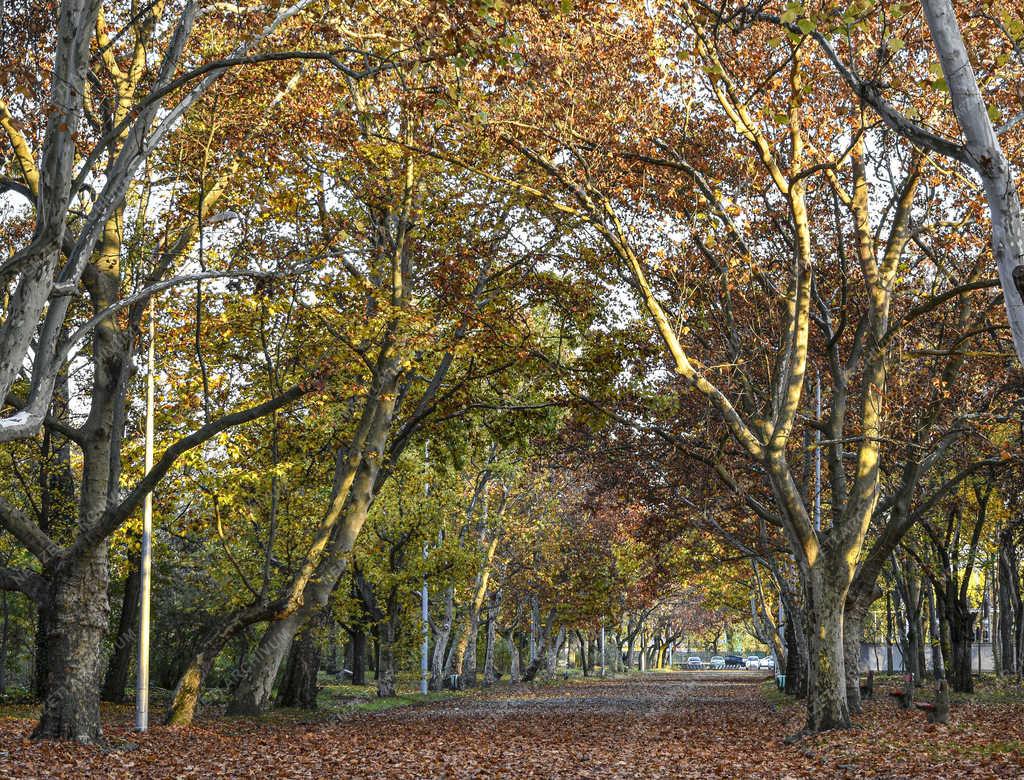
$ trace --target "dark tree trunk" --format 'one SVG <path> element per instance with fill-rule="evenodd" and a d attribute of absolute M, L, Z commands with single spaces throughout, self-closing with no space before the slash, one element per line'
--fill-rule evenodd
<path fill-rule="evenodd" d="M 928 594 L 929 624 L 929 631 L 931 635 L 931 645 L 932 667 L 933 675 L 936 680 L 941 680 L 944 675 L 944 662 L 942 654 L 941 632 L 938 617 L 936 606 L 936 600 L 933 588 L 929 587 Z"/>
<path fill-rule="evenodd" d="M 577 630 L 575 632 L 579 644 L 580 660 L 580 666 L 584 677 L 588 677 L 590 673 L 590 656 L 588 649 L 587 641 L 581 631 Z"/>
<path fill-rule="evenodd" d="M 893 644 L 893 617 L 891 591 L 886 591 L 886 655 L 887 673 L 891 675 L 894 671 Z"/>
<path fill-rule="evenodd" d="M 1021 596 L 1018 575 L 1019 567 L 1012 529 L 1008 528 L 1002 531 L 1000 535 L 998 566 L 998 602 L 999 610 L 998 641 L 1001 649 L 1002 671 L 1007 674 L 1014 674 L 1017 670 L 1017 653 L 1014 646 L 1015 634 L 1013 628 L 1014 616 L 1021 612 Z"/>
<path fill-rule="evenodd" d="M 36 625 L 32 687 L 36 699 L 42 701 L 46 695 L 47 673 L 47 637 L 48 633 L 47 622 L 47 610 L 43 607 L 39 607 L 37 612 Z"/>
<path fill-rule="evenodd" d="M 341 651 L 341 644 L 338 639 L 338 624 L 330 615 L 328 618 L 328 626 L 327 651 L 323 659 L 323 668 L 326 673 L 332 675 L 337 675 L 341 670 L 341 662 L 343 655 Z"/>
<path fill-rule="evenodd" d="M 0 609 L 2 609 L 2 627 L 0 627 L 0 694 L 6 693 L 6 674 L 9 639 L 9 607 L 8 594 L 7 590 L 0 592 Z"/>
<path fill-rule="evenodd" d="M 951 687 L 955 692 L 973 693 L 972 654 L 972 646 L 974 638 L 974 617 L 967 603 L 957 598 L 943 605 L 949 632 L 950 656 L 947 662 L 947 676 Z"/>
<path fill-rule="evenodd" d="M 921 591 L 919 582 L 911 572 L 906 578 L 900 593 L 903 606 L 906 627 L 905 640 L 901 645 L 901 650 L 903 657 L 904 671 L 913 675 L 916 682 L 920 682 L 922 673 L 921 662 L 923 657 L 921 607 Z"/>
<path fill-rule="evenodd" d="M 50 618 L 47 622 L 46 691 L 40 719 L 32 738 L 74 740 L 84 744 L 101 742 L 100 699 L 103 639 L 109 625 L 107 544 L 102 543 L 67 562 L 64 569 L 56 573 L 50 586 Z"/>
<path fill-rule="evenodd" d="M 317 634 L 320 621 L 314 621 L 302 630 L 292 643 L 288 656 L 278 694 L 277 707 L 295 707 L 312 710 L 316 709 L 317 691 L 317 677 L 320 667 L 321 653 Z"/>
<path fill-rule="evenodd" d="M 351 668 L 352 674 L 352 684 L 360 686 L 366 685 L 366 672 L 367 640 L 365 630 L 360 626 L 355 626 L 349 630 L 352 646 L 353 660 Z"/>
<path fill-rule="evenodd" d="M 801 642 L 792 615 L 789 611 L 785 626 L 785 632 L 787 648 L 785 692 L 790 695 L 802 697 L 806 695 L 806 673 L 807 667 L 806 642 Z"/>
<path fill-rule="evenodd" d="M 377 674 L 378 692 L 378 697 L 392 697 L 396 695 L 396 670 L 395 646 L 399 638 L 401 615 L 400 605 L 397 590 L 393 589 L 389 595 L 388 600 L 386 617 L 379 625 L 379 666 Z"/>
<path fill-rule="evenodd" d="M 102 701 L 121 702 L 127 701 L 126 691 L 133 650 L 136 645 L 136 627 L 138 619 L 140 574 L 138 567 L 134 566 L 125 580 L 117 632 L 114 639 L 112 652 L 109 660 L 101 694 Z"/>

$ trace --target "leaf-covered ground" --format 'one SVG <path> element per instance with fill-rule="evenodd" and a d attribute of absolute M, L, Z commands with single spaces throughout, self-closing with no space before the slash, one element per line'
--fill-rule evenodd
<path fill-rule="evenodd" d="M 786 777 L 1024 777 L 1024 704 L 995 702 L 955 706 L 950 725 L 928 725 L 922 713 L 900 711 L 885 693 L 869 704 L 852 732 L 826 734 L 785 746 L 782 738 L 800 729 L 802 711 L 769 694 L 759 676 L 728 672 L 661 675 L 617 680 L 577 682 L 512 690 L 506 687 L 420 706 L 294 721 L 210 718 L 184 730 L 158 726 L 143 736 L 132 733 L 127 716 L 115 716 L 105 729 L 110 745 L 104 749 L 28 741 L 32 721 L 22 718 L 0 718 L 0 777 L 120 778 L 239 777 L 278 778 L 565 777 L 781 778 Z"/>

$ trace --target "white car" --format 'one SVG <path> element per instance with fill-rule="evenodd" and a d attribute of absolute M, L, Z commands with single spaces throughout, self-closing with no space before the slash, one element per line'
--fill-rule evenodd
<path fill-rule="evenodd" d="M 749 656 L 745 658 L 744 666 L 748 670 L 754 670 L 758 669 L 760 659 L 756 656 Z"/>
<path fill-rule="evenodd" d="M 776 663 L 774 658 L 770 656 L 765 657 L 760 659 L 758 663 L 758 669 L 763 670 L 774 671 L 776 667 Z"/>
<path fill-rule="evenodd" d="M 687 664 L 688 668 L 693 669 L 703 669 L 703 663 L 702 659 L 698 656 L 690 656 L 687 660 Z"/>
<path fill-rule="evenodd" d="M 724 656 L 715 656 L 711 657 L 710 662 L 710 667 L 713 669 L 724 669 L 726 665 Z"/>

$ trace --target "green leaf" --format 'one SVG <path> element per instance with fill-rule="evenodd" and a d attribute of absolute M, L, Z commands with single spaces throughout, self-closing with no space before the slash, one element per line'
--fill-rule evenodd
<path fill-rule="evenodd" d="M 816 27 L 815 23 L 809 19 L 805 18 L 800 20 L 799 20 L 797 24 L 799 28 L 805 35 L 811 33 Z"/>
<path fill-rule="evenodd" d="M 990 119 L 993 123 L 999 122 L 1001 116 L 1001 112 L 997 106 L 993 105 L 987 105 L 987 112 Z"/>

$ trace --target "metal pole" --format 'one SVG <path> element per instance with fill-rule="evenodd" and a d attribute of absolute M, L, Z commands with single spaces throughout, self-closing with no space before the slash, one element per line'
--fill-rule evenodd
<path fill-rule="evenodd" d="M 606 635 L 604 625 L 601 628 L 601 675 L 603 678 L 606 674 Z"/>
<path fill-rule="evenodd" d="M 429 629 L 429 595 L 426 574 L 423 575 L 421 597 L 421 611 L 422 633 L 421 658 L 420 695 L 428 694 L 428 681 Z M 429 465 L 429 439 L 424 444 L 424 464 Z M 428 549 L 426 541 L 423 546 L 423 558 L 425 563 L 428 556 Z M 430 491 L 430 485 L 428 480 L 425 484 L 425 496 L 429 497 Z"/>
<path fill-rule="evenodd" d="M 149 709 L 149 650 L 152 535 L 152 493 L 148 492 L 144 498 L 143 523 L 140 556 L 140 588 L 139 629 L 135 729 L 140 732 L 147 732 Z M 150 308 L 148 363 L 146 401 L 145 446 L 145 473 L 153 468 L 154 432 L 154 384 L 155 362 L 154 352 L 155 332 L 155 314 L 152 302 Z"/>
<path fill-rule="evenodd" d="M 821 531 L 821 495 L 822 491 L 821 478 L 821 432 L 820 428 L 816 428 L 815 433 L 815 439 L 816 443 L 815 452 L 815 484 L 814 507 L 814 521 L 816 530 Z M 816 400 L 816 419 L 820 425 L 821 419 L 821 388 L 820 371 L 816 376 L 815 396 Z"/>
<path fill-rule="evenodd" d="M 422 612 L 421 616 L 422 626 L 421 664 L 420 691 L 421 695 L 426 695 L 428 691 L 428 665 L 429 643 L 429 619 L 428 596 L 428 587 L 426 578 L 424 578 L 422 585 L 422 592 L 421 596 Z M 427 557 L 427 546 L 424 543 L 423 553 L 425 561 Z"/>

